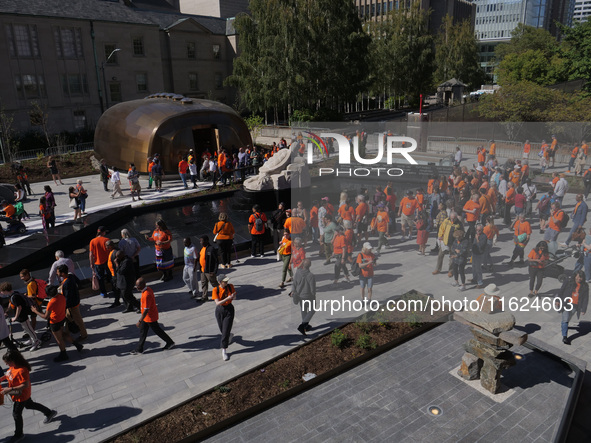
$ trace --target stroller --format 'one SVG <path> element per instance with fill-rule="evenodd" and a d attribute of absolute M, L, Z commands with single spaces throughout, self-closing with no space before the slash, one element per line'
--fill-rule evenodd
<path fill-rule="evenodd" d="M 25 225 L 21 221 L 3 216 L 0 216 L 0 222 L 6 223 L 6 228 L 3 228 L 1 224 L 0 225 L 2 228 L 2 237 L 7 235 L 24 234 L 27 230 Z"/>
<path fill-rule="evenodd" d="M 571 257 L 579 259 L 581 253 L 578 245 L 572 246 L 566 249 L 561 249 L 557 250 L 554 254 L 552 253 L 549 254 L 550 260 L 544 268 L 544 276 L 557 279 L 561 284 L 565 281 L 567 277 L 564 266 L 558 265 L 563 261 Z"/>

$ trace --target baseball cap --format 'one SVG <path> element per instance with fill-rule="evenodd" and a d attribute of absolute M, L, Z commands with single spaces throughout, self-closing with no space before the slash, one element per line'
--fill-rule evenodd
<path fill-rule="evenodd" d="M 99 226 L 97 230 L 97 233 L 104 232 L 106 232 L 106 227 L 104 226 Z"/>
<path fill-rule="evenodd" d="M 363 249 L 366 249 L 372 251 L 370 250 L 374 250 L 373 249 L 370 243 L 369 242 L 365 242 L 363 245 Z"/>
<path fill-rule="evenodd" d="M 229 277 L 228 276 L 224 274 L 221 274 L 217 276 L 217 279 L 218 283 L 224 282 L 228 282 L 229 281 Z"/>

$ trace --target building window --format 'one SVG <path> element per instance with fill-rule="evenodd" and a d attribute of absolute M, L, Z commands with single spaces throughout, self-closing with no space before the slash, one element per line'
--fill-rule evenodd
<path fill-rule="evenodd" d="M 113 51 L 118 48 L 116 44 L 105 44 L 104 46 L 105 60 L 107 64 L 112 65 L 118 65 L 118 53 Z"/>
<path fill-rule="evenodd" d="M 112 103 L 119 102 L 123 101 L 122 100 L 121 85 L 120 83 L 110 83 L 109 85 L 110 99 Z"/>
<path fill-rule="evenodd" d="M 81 30 L 80 28 L 54 28 L 54 36 L 56 48 L 56 52 L 59 58 L 75 59 L 84 57 L 82 45 Z"/>
<path fill-rule="evenodd" d="M 187 42 L 187 58 L 190 59 L 196 59 L 196 51 L 195 42 Z"/>
<path fill-rule="evenodd" d="M 32 25 L 6 25 L 6 31 L 10 54 L 13 57 L 17 56 L 20 57 L 39 57 L 39 51 L 38 39 L 36 26 Z"/>
<path fill-rule="evenodd" d="M 214 44 L 212 50 L 213 48 L 213 53 L 214 59 L 219 59 L 221 54 L 220 55 L 221 49 L 220 45 L 216 44 Z"/>
<path fill-rule="evenodd" d="M 62 74 L 62 87 L 64 95 L 79 95 L 88 94 L 88 88 L 87 79 L 85 74 Z"/>
<path fill-rule="evenodd" d="M 134 37 L 132 42 L 133 44 L 133 52 L 134 56 L 143 56 L 145 55 L 143 37 Z"/>
<path fill-rule="evenodd" d="M 221 73 L 217 72 L 216 72 L 214 76 L 214 80 L 215 88 L 218 89 L 222 89 L 223 87 L 223 78 Z"/>
<path fill-rule="evenodd" d="M 86 120 L 85 111 L 81 110 L 77 110 L 73 112 L 74 120 L 74 128 L 77 129 L 82 129 L 86 127 Z"/>
<path fill-rule="evenodd" d="M 197 73 L 190 73 L 188 74 L 189 84 L 189 88 L 191 91 L 195 91 L 199 89 L 198 86 L 198 77 Z"/>
<path fill-rule="evenodd" d="M 148 91 L 147 78 L 147 74 L 143 73 L 139 73 L 141 74 L 136 74 L 136 80 L 137 92 L 146 92 Z"/>
<path fill-rule="evenodd" d="M 20 99 L 26 99 L 46 97 L 46 89 L 44 79 L 42 75 L 36 76 L 32 74 L 24 74 L 22 75 L 16 75 L 14 77 L 17 94 Z"/>

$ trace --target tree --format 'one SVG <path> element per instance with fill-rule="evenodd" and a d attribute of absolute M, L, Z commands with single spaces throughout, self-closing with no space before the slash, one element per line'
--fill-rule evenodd
<path fill-rule="evenodd" d="M 587 92 L 591 92 L 591 21 L 582 23 L 578 22 L 571 28 L 563 26 L 560 27 L 563 35 L 562 55 L 566 58 L 569 67 L 568 80 L 584 79 L 586 82 L 585 88 Z"/>
<path fill-rule="evenodd" d="M 510 43 L 502 43 L 496 46 L 495 51 L 495 58 L 500 61 L 510 54 L 521 54 L 529 50 L 540 51 L 548 58 L 557 53 L 559 46 L 557 40 L 547 30 L 526 25 L 519 23 L 516 28 L 512 31 Z"/>
<path fill-rule="evenodd" d="M 553 54 L 550 58 L 541 50 L 537 49 L 530 49 L 521 53 L 511 53 L 505 56 L 499 64 L 497 68 L 497 82 L 501 85 L 523 81 L 533 82 L 539 85 L 550 85 L 567 80 L 568 76 L 568 70 L 566 60 L 557 54 Z"/>
<path fill-rule="evenodd" d="M 477 42 L 469 21 L 465 21 L 454 26 L 452 17 L 448 15 L 444 18 L 441 30 L 436 39 L 435 54 L 436 66 L 435 81 L 437 85 L 452 78 L 456 78 L 466 84 L 471 89 L 477 89 L 486 81 L 486 75 L 479 64 L 478 47 Z"/>
<path fill-rule="evenodd" d="M 19 148 L 19 142 L 16 138 L 13 126 L 14 120 L 14 114 L 8 114 L 4 108 L 0 108 L 0 141 L 2 144 L 2 160 L 4 161 L 13 159 Z M 4 158 L 6 153 L 8 158 Z"/>

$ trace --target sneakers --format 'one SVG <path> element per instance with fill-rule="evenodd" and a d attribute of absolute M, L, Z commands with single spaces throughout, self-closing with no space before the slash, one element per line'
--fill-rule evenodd
<path fill-rule="evenodd" d="M 75 342 L 73 343 L 79 353 L 82 352 L 82 351 L 84 347 L 82 344 Z"/>
<path fill-rule="evenodd" d="M 135 349 L 131 351 L 130 352 L 131 355 L 136 355 L 143 354 L 143 350 L 139 350 Z"/>
<path fill-rule="evenodd" d="M 170 350 L 174 348 L 175 347 L 175 343 L 173 342 L 166 344 L 163 349 L 166 350 Z"/>
<path fill-rule="evenodd" d="M 106 296 L 106 294 L 102 293 L 99 295 L 103 298 L 107 297 Z"/>
<path fill-rule="evenodd" d="M 226 351 L 226 349 L 222 349 L 222 357 L 224 361 L 228 361 L 229 359 L 229 357 Z"/>
<path fill-rule="evenodd" d="M 567 336 L 563 336 L 562 341 L 564 344 L 569 345 L 571 344 L 569 338 L 568 340 Z"/>
<path fill-rule="evenodd" d="M 121 303 L 119 302 L 114 302 L 114 303 L 107 307 L 110 309 L 117 308 L 115 307 L 121 306 Z"/>
<path fill-rule="evenodd" d="M 52 410 L 49 415 L 47 415 L 43 421 L 44 424 L 48 424 L 49 423 L 54 419 L 57 414 L 57 412 L 56 410 Z"/>
<path fill-rule="evenodd" d="M 466 287 L 465 285 L 461 285 L 458 289 L 458 291 L 462 292 L 465 291 L 466 291 Z"/>
<path fill-rule="evenodd" d="M 300 324 L 297 329 L 302 335 L 307 336 L 306 331 L 304 326 Z"/>
<path fill-rule="evenodd" d="M 288 283 L 292 282 L 292 277 L 290 277 L 285 281 Z"/>
<path fill-rule="evenodd" d="M 460 286 L 459 285 L 459 283 L 455 281 L 453 282 L 452 282 L 451 286 L 454 287 Z"/>
<path fill-rule="evenodd" d="M 33 346 L 29 349 L 29 351 L 33 351 L 38 349 L 42 346 L 42 342 L 39 340 L 37 340 Z"/>

